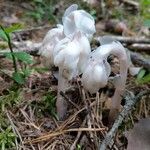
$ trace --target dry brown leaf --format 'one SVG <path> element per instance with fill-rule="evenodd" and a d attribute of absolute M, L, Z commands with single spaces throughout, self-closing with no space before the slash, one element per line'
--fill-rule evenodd
<path fill-rule="evenodd" d="M 136 124 L 135 125 L 133 129 L 127 133 L 128 144 L 127 149 L 128 150 L 150 150 L 150 118 L 145 118 L 147 119 L 142 119 Z"/>

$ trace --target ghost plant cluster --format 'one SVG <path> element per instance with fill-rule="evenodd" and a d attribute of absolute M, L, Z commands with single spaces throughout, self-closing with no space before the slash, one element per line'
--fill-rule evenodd
<path fill-rule="evenodd" d="M 91 52 L 90 40 L 95 32 L 96 32 L 95 27 L 95 23 L 94 19 L 90 14 L 83 10 L 77 10 L 78 6 L 74 4 L 67 8 L 62 19 L 62 25 L 57 25 L 57 28 L 51 29 L 47 34 L 44 39 L 40 50 L 40 54 L 45 58 L 45 63 L 51 66 L 54 65 L 59 67 L 58 90 L 58 95 L 56 105 L 59 118 L 62 119 L 66 112 L 67 106 L 64 101 L 60 94 L 60 91 L 64 91 L 64 89 L 68 88 L 68 81 L 80 74 L 82 74 L 82 82 L 85 89 L 91 93 L 96 93 L 98 90 L 106 85 L 109 79 L 111 68 L 107 60 L 108 57 L 111 53 L 119 58 L 120 66 L 120 74 L 114 77 L 114 82 L 116 89 L 112 102 L 112 109 L 116 109 L 119 110 L 121 97 L 125 88 L 125 84 L 127 75 L 128 66 L 128 60 L 126 52 L 123 46 L 118 42 L 113 42 L 103 38 L 100 41 L 102 45 L 95 50 Z"/>

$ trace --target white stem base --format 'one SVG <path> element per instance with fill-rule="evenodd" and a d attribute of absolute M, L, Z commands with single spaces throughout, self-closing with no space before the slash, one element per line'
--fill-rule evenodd
<path fill-rule="evenodd" d="M 66 90 L 69 86 L 68 80 L 63 77 L 62 78 L 62 73 L 60 69 L 59 71 L 58 86 L 57 100 L 56 103 L 57 112 L 59 120 L 64 120 L 65 117 L 67 112 L 67 103 L 63 96 L 61 95 L 60 94 L 61 90 L 63 92 L 65 92 L 65 88 Z"/>

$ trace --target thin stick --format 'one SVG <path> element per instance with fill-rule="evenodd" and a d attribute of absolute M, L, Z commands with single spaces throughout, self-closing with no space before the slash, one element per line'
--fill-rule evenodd
<path fill-rule="evenodd" d="M 107 146 L 111 143 L 112 143 L 112 141 L 118 129 L 118 128 L 122 123 L 124 119 L 130 112 L 136 103 L 140 100 L 142 96 L 147 95 L 149 95 L 150 93 L 150 89 L 149 91 L 145 91 L 140 93 L 135 97 L 130 93 L 128 91 L 126 98 L 125 96 L 126 101 L 126 105 L 123 108 L 123 109 L 115 121 L 110 131 L 107 133 L 105 138 L 100 145 L 99 150 L 106 150 Z"/>
<path fill-rule="evenodd" d="M 135 37 L 130 37 L 116 36 L 107 36 L 107 37 L 117 41 L 119 41 L 123 43 L 129 44 L 138 43 L 150 44 L 150 39 L 143 38 L 137 37 L 139 38 Z M 99 41 L 99 37 L 94 38 Z"/>
<path fill-rule="evenodd" d="M 78 110 L 79 110 L 81 109 L 77 106 L 79 105 L 77 105 L 67 97 L 63 91 L 60 91 L 60 95 L 62 96 L 71 104 Z"/>
<path fill-rule="evenodd" d="M 143 56 L 138 53 L 134 52 L 132 52 L 130 51 L 131 57 L 131 61 L 132 59 L 133 63 L 139 64 L 137 65 L 142 66 L 145 68 L 149 71 L 150 71 L 150 63 L 149 59 L 144 58 Z"/>
<path fill-rule="evenodd" d="M 106 130 L 106 128 L 75 128 L 73 129 L 69 129 L 61 131 L 58 131 L 53 133 L 53 132 L 49 134 L 41 136 L 41 137 L 31 140 L 25 141 L 24 144 L 31 143 L 35 143 L 47 140 L 47 139 L 63 134 L 69 132 L 81 132 L 86 131 L 93 132 L 97 131 L 97 132 Z"/>
<path fill-rule="evenodd" d="M 72 150 L 76 149 L 76 146 L 79 139 L 82 133 L 82 131 L 79 131 L 76 137 L 76 138 L 70 148 L 70 150 Z M 81 126 L 84 126 L 86 122 L 86 120 L 85 118 Z"/>
<path fill-rule="evenodd" d="M 129 49 L 143 52 L 143 51 L 149 53 L 150 53 L 150 44 L 136 43 L 131 45 L 130 44 Z"/>

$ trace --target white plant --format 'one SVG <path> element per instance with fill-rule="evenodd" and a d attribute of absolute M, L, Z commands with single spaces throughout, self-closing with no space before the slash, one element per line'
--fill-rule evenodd
<path fill-rule="evenodd" d="M 75 77 L 83 71 L 89 54 L 91 51 L 90 44 L 86 36 L 79 31 L 79 32 L 76 33 L 72 39 L 67 38 L 67 37 L 58 43 L 55 48 L 53 53 L 54 61 L 55 66 L 57 66 L 62 69 L 62 73 L 63 77 L 69 80 L 70 80 L 74 77 Z"/>
<path fill-rule="evenodd" d="M 95 32 L 95 22 L 92 16 L 88 13 L 83 10 L 77 10 L 78 6 L 74 4 L 67 8 L 62 19 L 62 25 L 58 25 L 57 28 L 51 29 L 47 34 L 44 39 L 40 50 L 40 54 L 46 58 L 45 62 L 55 66 L 59 67 L 58 88 L 58 92 L 56 105 L 59 119 L 63 119 L 66 113 L 67 105 L 64 100 L 64 98 L 60 95 L 60 91 L 65 91 L 69 86 L 69 80 L 70 80 L 74 77 L 83 72 L 88 56 L 91 51 L 89 40 L 93 35 Z"/>
<path fill-rule="evenodd" d="M 61 95 L 59 95 L 60 91 L 65 91 L 66 88 L 68 88 L 68 81 L 80 74 L 84 69 L 88 56 L 91 51 L 90 44 L 86 36 L 79 31 L 79 32 L 76 33 L 72 39 L 65 38 L 60 42 L 57 45 L 54 50 L 54 64 L 59 67 L 59 71 L 58 88 L 58 93 L 56 107 L 57 105 L 57 110 L 59 118 L 63 118 L 66 113 L 67 106 L 66 105 L 68 104 L 64 104 L 63 99 Z"/>
<path fill-rule="evenodd" d="M 121 43 L 117 42 L 112 42 L 108 44 L 104 44 L 104 43 L 103 40 L 105 39 L 101 39 L 101 43 L 105 45 L 102 45 L 92 52 L 89 58 L 86 68 L 83 73 L 82 80 L 83 85 L 85 89 L 92 93 L 96 93 L 99 89 L 105 86 L 106 86 L 107 82 L 108 82 L 111 70 L 110 66 L 107 61 L 108 56 L 112 54 L 118 57 L 120 65 L 120 74 L 115 77 L 114 78 L 115 91 L 114 95 L 112 99 L 112 103 L 110 113 L 111 114 L 115 115 L 119 110 L 120 109 L 120 105 L 123 93 L 124 93 L 126 80 L 127 78 L 127 72 L 129 67 L 128 58 L 125 48 L 123 47 Z"/>
<path fill-rule="evenodd" d="M 80 31 L 82 33 L 87 37 L 91 39 L 96 30 L 95 29 L 95 23 L 94 19 L 90 14 L 83 10 L 77 10 L 78 6 L 79 5 L 74 4 L 67 8 L 62 19 L 63 25 L 59 24 L 58 23 L 57 27 L 50 30 L 49 31 L 44 38 L 40 49 L 39 52 L 40 55 L 44 57 L 44 63 L 46 66 L 50 66 L 54 65 L 54 61 L 53 52 L 56 45 L 59 44 L 60 41 L 67 37 L 68 39 L 69 37 L 71 41 L 73 39 L 75 34 Z"/>
<path fill-rule="evenodd" d="M 54 48 L 58 42 L 64 38 L 65 36 L 63 32 L 63 27 L 60 23 L 59 25 L 58 23 L 57 28 L 54 28 L 48 31 L 48 32 L 44 38 L 41 46 L 39 50 L 39 53 L 42 57 L 43 55 L 44 60 L 45 61 L 43 61 L 45 65 L 49 67 L 49 66 L 53 66 L 54 64 L 53 52 Z"/>
<path fill-rule="evenodd" d="M 95 26 L 95 21 L 94 19 L 90 14 L 83 10 L 77 10 L 78 6 L 75 4 L 73 5 L 72 5 L 67 9 L 66 10 L 62 19 L 62 20 L 64 27 L 64 34 L 67 36 L 71 36 L 71 37 L 78 31 L 82 31 L 80 32 L 84 33 L 90 40 L 91 38 L 96 31 Z"/>
<path fill-rule="evenodd" d="M 114 95 L 112 99 L 112 103 L 110 113 L 111 114 L 115 115 L 114 112 L 119 112 L 122 95 L 124 93 L 127 76 L 127 72 L 131 62 L 124 47 L 123 47 L 121 43 L 117 42 L 113 42 L 108 38 L 104 37 L 100 39 L 101 46 L 92 52 L 91 51 L 90 42 L 89 42 L 91 38 L 95 32 L 95 23 L 94 19 L 90 14 L 83 10 L 77 10 L 78 6 L 74 4 L 67 8 L 62 19 L 62 25 L 58 25 L 57 28 L 51 29 L 47 34 L 44 39 L 40 50 L 40 54 L 46 58 L 46 62 L 59 68 L 58 87 L 58 92 L 56 105 L 59 119 L 63 119 L 66 114 L 67 108 L 67 104 L 64 99 L 60 94 L 61 91 L 65 92 L 66 89 L 68 89 L 70 80 L 78 75 L 83 73 L 82 78 L 82 82 L 85 89 L 92 93 L 96 93 L 99 89 L 104 87 L 107 83 L 110 78 L 111 69 L 110 65 L 107 61 L 108 56 L 112 54 L 118 57 L 120 65 L 120 74 L 113 77 L 114 84 L 116 89 Z"/>

